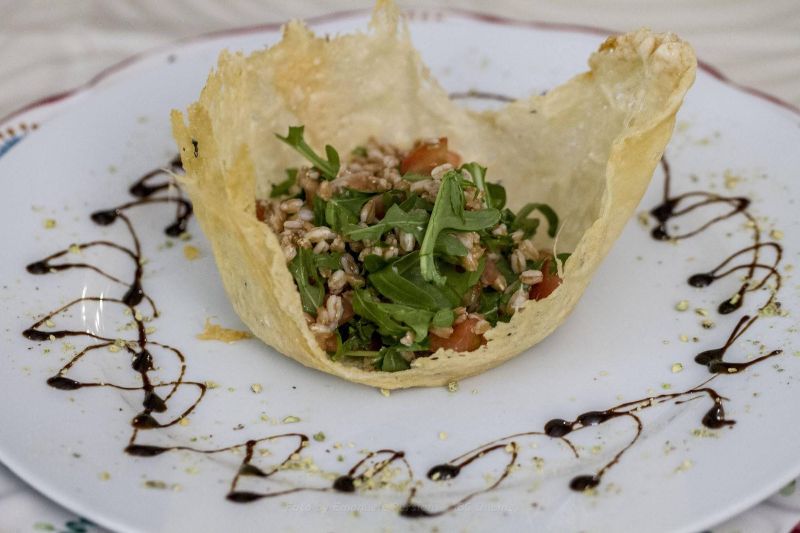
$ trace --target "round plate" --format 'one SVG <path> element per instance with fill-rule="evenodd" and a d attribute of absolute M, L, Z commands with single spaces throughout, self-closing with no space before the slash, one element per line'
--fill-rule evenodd
<path fill-rule="evenodd" d="M 792 315 L 800 299 L 789 265 L 797 260 L 800 120 L 795 113 L 722 82 L 712 71 L 701 71 L 682 111 L 667 156 L 672 168 L 672 196 L 692 190 L 750 198 L 751 223 L 740 213 L 715 223 L 695 237 L 670 243 L 651 239 L 652 217 L 631 221 L 571 317 L 546 341 L 497 369 L 448 388 L 383 393 L 304 368 L 254 340 L 225 343 L 197 339 L 207 319 L 232 329 L 242 329 L 221 288 L 208 244 L 192 221 L 182 240 L 164 235 L 176 208 L 162 203 L 126 210 L 140 240 L 144 288 L 162 311 L 156 318 L 145 301 L 133 312 L 116 303 L 126 287 L 85 267 L 34 276 L 24 267 L 62 249 L 67 253 L 51 263 L 84 261 L 123 281 L 133 277 L 134 264 L 124 251 L 101 245 L 80 250 L 69 245 L 104 239 L 132 249 L 131 237 L 122 219 L 104 227 L 93 222 L 88 214 L 135 200 L 127 189 L 141 175 L 168 164 L 175 152 L 168 124 L 168 112 L 195 100 L 220 49 L 253 50 L 278 41 L 278 27 L 270 26 L 205 37 L 151 53 L 103 75 L 70 97 L 42 104 L 9 118 L 3 128 L 0 180 L 4 186 L 0 231 L 3 253 L 0 308 L 4 371 L 0 374 L 0 459 L 43 494 L 105 526 L 119 531 L 189 531 L 327 529 L 334 520 L 339 529 L 472 529 L 697 531 L 756 504 L 800 472 L 796 443 L 800 436 L 798 335 Z M 413 39 L 440 82 L 451 92 L 480 91 L 520 97 L 547 89 L 582 71 L 602 37 L 576 28 L 514 23 L 460 12 L 414 12 L 410 21 Z M 722 346 L 742 316 L 759 312 L 779 276 L 755 266 L 754 280 L 768 277 L 765 286 L 748 293 L 740 310 L 721 316 L 716 307 L 738 290 L 745 268 L 702 289 L 687 285 L 689 275 L 710 271 L 731 254 L 752 244 L 754 220 L 763 240 L 783 245 L 783 285 L 773 305 L 726 351 L 725 360 L 746 361 L 778 349 L 784 352 L 737 372 L 718 376 L 706 385 L 720 394 L 728 425 L 712 430 L 701 423 L 714 404 L 712 395 L 698 387 L 715 374 L 693 361 L 697 353 Z M 127 455 L 132 419 L 142 411 L 141 379 L 125 346 L 92 349 L 62 376 L 78 381 L 123 386 L 58 390 L 45 382 L 79 351 L 102 342 L 86 335 L 31 341 L 21 334 L 49 311 L 83 298 L 38 327 L 40 331 L 80 330 L 112 340 L 137 341 L 136 323 L 147 329 L 155 369 L 147 374 L 165 398 L 181 368 L 171 346 L 186 356 L 185 382 L 154 417 L 162 425 L 189 415 L 167 428 L 139 430 L 135 444 L 182 448 L 146 458 Z M 563 439 L 541 435 L 551 418 L 572 421 L 589 410 L 604 412 L 603 423 L 577 429 Z M 367 14 L 352 13 L 315 21 L 317 31 L 332 33 L 366 27 Z M 702 225 L 734 204 L 717 202 L 675 220 L 685 232 Z M 615 459 L 598 486 L 580 493 L 569 488 L 576 476 L 595 475 Z M 659 169 L 640 209 L 645 212 L 661 202 L 664 174 Z M 459 470 L 432 467 L 463 464 L 469 451 L 496 441 Z M 246 504 L 225 499 L 235 478 L 237 500 L 271 494 Z M 763 246 L 760 262 L 772 264 L 777 246 Z M 751 260 L 745 252 L 718 272 Z M 202 402 L 190 409 L 204 387 Z"/>

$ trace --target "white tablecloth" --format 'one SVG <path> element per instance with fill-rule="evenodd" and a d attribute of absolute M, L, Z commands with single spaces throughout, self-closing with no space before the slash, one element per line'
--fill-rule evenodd
<path fill-rule="evenodd" d="M 178 38 L 228 28 L 323 14 L 332 11 L 370 7 L 371 0 L 340 0 L 333 2 L 318 0 L 69 0 L 0 0 L 0 117 L 30 101 L 81 84 L 102 69 L 133 54 Z M 694 45 L 700 57 L 734 80 L 772 94 L 800 107 L 800 0 L 567 0 L 492 0 L 437 0 L 428 2 L 399 2 L 403 5 L 456 6 L 515 18 L 594 25 L 624 32 L 642 26 L 676 32 Z M 37 531 L 92 532 L 100 529 L 45 499 L 0 465 L 0 533 Z M 715 528 L 713 532 L 787 532 L 800 525 L 800 493 L 791 486 L 761 505 Z"/>

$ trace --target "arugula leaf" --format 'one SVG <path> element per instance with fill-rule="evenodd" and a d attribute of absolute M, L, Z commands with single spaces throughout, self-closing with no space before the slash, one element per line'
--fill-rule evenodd
<path fill-rule="evenodd" d="M 389 336 L 398 337 L 405 334 L 406 329 L 390 316 L 388 312 L 380 307 L 381 303 L 366 290 L 354 290 L 353 303 L 354 312 L 367 320 L 376 324 L 380 333 Z"/>
<path fill-rule="evenodd" d="M 493 183 L 487 182 L 486 185 L 487 193 L 491 195 L 492 202 L 489 206 L 501 210 L 505 207 L 507 198 L 507 194 L 505 188 L 501 185 Z"/>
<path fill-rule="evenodd" d="M 461 303 L 465 295 L 471 289 L 478 283 L 485 267 L 486 259 L 484 255 L 479 261 L 477 270 L 473 272 L 467 271 L 460 271 L 451 265 L 444 265 L 442 269 L 445 274 L 446 280 L 445 287 L 453 292 L 455 298 Z"/>
<path fill-rule="evenodd" d="M 325 218 L 326 224 L 336 232 L 341 232 L 344 227 L 348 225 L 353 225 L 358 222 L 361 209 L 368 199 L 372 196 L 371 194 L 345 189 L 342 193 L 328 200 L 325 207 Z"/>
<path fill-rule="evenodd" d="M 317 308 L 322 305 L 324 298 L 325 290 L 323 285 L 323 281 L 316 267 L 313 251 L 301 247 L 294 259 L 289 263 L 288 267 L 291 273 L 294 278 L 301 296 L 301 300 L 304 311 L 315 317 L 317 313 Z"/>
<path fill-rule="evenodd" d="M 500 301 L 503 295 L 503 293 L 488 290 L 484 290 L 481 294 L 479 301 L 479 305 L 478 312 L 494 327 L 501 318 L 499 309 Z"/>
<path fill-rule="evenodd" d="M 340 167 L 339 155 L 333 147 L 329 145 L 325 145 L 326 160 L 317 155 L 311 147 L 304 141 L 304 126 L 289 127 L 288 134 L 284 137 L 276 133 L 275 136 L 280 140 L 292 147 L 313 164 L 327 180 L 331 180 L 335 179 Z"/>
<path fill-rule="evenodd" d="M 386 336 L 394 338 L 404 335 L 409 327 L 414 333 L 417 341 L 424 339 L 427 335 L 430 323 L 434 316 L 433 312 L 402 304 L 384 303 L 378 300 L 366 290 L 356 290 L 353 299 L 353 304 L 355 313 L 376 324 L 380 333 Z M 401 325 L 405 324 L 408 328 Z"/>
<path fill-rule="evenodd" d="M 571 257 L 572 253 L 559 253 L 556 257 L 558 262 L 561 263 L 563 269 L 563 265 L 565 265 L 567 260 Z M 551 274 L 558 274 L 558 266 L 555 261 L 551 261 L 550 264 Z"/>
<path fill-rule="evenodd" d="M 411 193 L 400 205 L 400 208 L 407 212 L 408 212 L 414 209 L 420 209 L 430 213 L 433 208 L 433 203 L 421 198 L 420 196 L 415 193 Z"/>
<path fill-rule="evenodd" d="M 499 302 L 499 308 L 506 308 L 511 298 L 519 289 L 521 285 L 521 281 L 517 277 L 513 282 L 509 284 L 506 290 L 501 296 Z"/>
<path fill-rule="evenodd" d="M 435 327 L 447 327 L 451 326 L 455 319 L 455 315 L 452 309 L 441 309 L 435 313 L 431 321 L 431 325 Z"/>
<path fill-rule="evenodd" d="M 366 147 L 362 146 L 357 146 L 351 151 L 351 155 L 359 157 L 365 158 L 369 155 L 368 154 Z"/>
<path fill-rule="evenodd" d="M 374 325 L 364 320 L 356 319 L 351 320 L 348 324 L 348 330 L 350 337 L 355 336 L 358 338 L 362 346 L 366 347 L 371 345 L 373 336 L 376 330 Z"/>
<path fill-rule="evenodd" d="M 382 296 L 395 303 L 407 305 L 428 310 L 434 312 L 440 309 L 449 308 L 459 304 L 460 299 L 451 298 L 440 289 L 424 280 L 420 271 L 418 252 L 412 252 L 380 270 L 369 275 L 368 281 Z"/>
<path fill-rule="evenodd" d="M 510 266 L 508 259 L 504 256 L 500 255 L 495 262 L 495 266 L 503 276 L 507 282 L 514 279 L 518 277 L 513 271 Z"/>
<path fill-rule="evenodd" d="M 413 307 L 400 304 L 378 303 L 379 308 L 385 312 L 392 318 L 397 321 L 401 322 L 411 328 L 415 335 L 416 340 L 424 339 L 427 335 L 429 326 L 434 315 L 434 313 Z"/>
<path fill-rule="evenodd" d="M 343 231 L 351 240 L 369 240 L 376 241 L 380 240 L 383 234 L 393 229 L 398 228 L 414 235 L 418 238 L 421 238 L 429 216 L 424 210 L 413 210 L 408 213 L 404 211 L 397 205 L 392 205 L 386 213 L 382 220 L 370 226 L 364 227 L 360 227 L 354 224 L 348 224 L 343 227 Z"/>
<path fill-rule="evenodd" d="M 363 263 L 366 270 L 371 273 L 377 272 L 387 266 L 390 263 L 382 257 L 374 254 L 369 255 L 365 256 Z"/>
<path fill-rule="evenodd" d="M 287 178 L 279 183 L 271 185 L 270 198 L 279 198 L 288 195 L 291 189 L 295 184 L 298 170 L 297 168 L 287 168 L 286 170 Z"/>
<path fill-rule="evenodd" d="M 476 211 L 465 211 L 463 191 L 459 182 L 460 174 L 454 171 L 449 171 L 442 177 L 442 181 L 420 249 L 420 265 L 423 278 L 440 286 L 444 285 L 446 280 L 437 270 L 434 258 L 434 250 L 439 235 L 443 230 L 448 229 L 463 231 L 477 231 L 496 224 L 500 217 L 500 212 L 494 208 Z"/>
<path fill-rule="evenodd" d="M 531 213 L 538 210 L 546 218 L 548 225 L 548 234 L 552 239 L 556 236 L 558 229 L 559 219 L 555 211 L 548 204 L 540 203 L 528 203 L 516 214 L 516 218 L 514 223 L 512 229 L 523 229 L 528 237 L 537 231 L 538 221 L 532 227 L 532 231 L 529 231 L 529 227 L 535 219 L 531 219 L 527 218 Z"/>
<path fill-rule="evenodd" d="M 407 196 L 406 192 L 395 189 L 393 189 L 382 193 L 382 200 L 384 207 L 385 211 L 388 211 L 392 206 L 402 204 L 406 200 Z M 407 212 L 411 209 L 402 209 Z"/>
<path fill-rule="evenodd" d="M 510 253 L 514 245 L 513 240 L 510 235 L 493 235 L 487 231 L 480 232 L 481 242 L 492 252 L 504 254 Z"/>
<path fill-rule="evenodd" d="M 451 233 L 447 232 L 442 232 L 439 235 L 434 248 L 434 253 L 454 257 L 464 257 L 468 255 L 469 251 L 459 239 Z"/>
<path fill-rule="evenodd" d="M 380 360 L 380 370 L 387 372 L 395 372 L 410 369 L 410 364 L 403 358 L 398 347 L 390 347 L 382 349 L 383 353 Z"/>
<path fill-rule="evenodd" d="M 485 177 L 487 171 L 486 167 L 482 166 L 475 162 L 471 162 L 462 165 L 461 169 L 465 169 L 472 177 L 475 187 L 484 194 L 485 205 L 490 208 L 494 207 L 494 202 L 492 198 L 492 191 L 487 187 L 487 183 Z"/>
<path fill-rule="evenodd" d="M 326 156 L 330 165 L 331 165 L 331 169 L 336 169 L 332 174 L 333 177 L 328 179 L 335 179 L 336 176 L 340 167 L 340 160 L 338 152 L 330 145 L 326 145 L 325 148 Z"/>
<path fill-rule="evenodd" d="M 501 222 L 505 224 L 509 228 L 513 228 L 514 223 L 516 220 L 516 216 L 509 208 L 504 208 L 501 212 Z M 539 219 L 532 219 L 535 220 L 538 226 Z"/>
<path fill-rule="evenodd" d="M 343 343 L 341 340 L 341 335 L 338 330 L 336 331 L 337 339 L 337 350 L 332 358 L 335 362 L 345 357 L 376 357 L 380 353 L 376 350 L 370 350 L 372 342 L 372 335 L 375 330 L 375 326 L 363 319 L 355 318 L 347 324 L 347 338 Z"/>
<path fill-rule="evenodd" d="M 369 281 L 381 295 L 393 302 L 433 311 L 441 307 L 442 299 L 449 308 L 450 301 L 442 297 L 438 298 L 424 286 L 428 284 L 419 285 L 403 277 L 390 266 L 369 276 Z"/>
<path fill-rule="evenodd" d="M 526 270 L 542 270 L 546 259 L 542 258 L 537 260 L 526 260 Z M 553 268 L 552 266 L 551 264 L 551 268 Z"/>
<path fill-rule="evenodd" d="M 426 175 L 414 172 L 408 172 L 402 176 L 403 179 L 410 182 L 415 182 L 424 180 L 431 179 L 430 174 Z"/>
<path fill-rule="evenodd" d="M 317 269 L 328 269 L 334 271 L 341 268 L 341 263 L 342 253 L 337 252 L 333 252 L 325 254 L 315 254 L 311 253 L 314 260 L 314 263 Z"/>
<path fill-rule="evenodd" d="M 321 226 L 326 225 L 326 217 L 327 203 L 319 195 L 315 195 L 312 202 L 312 206 L 314 215 L 314 222 L 315 226 Z"/>

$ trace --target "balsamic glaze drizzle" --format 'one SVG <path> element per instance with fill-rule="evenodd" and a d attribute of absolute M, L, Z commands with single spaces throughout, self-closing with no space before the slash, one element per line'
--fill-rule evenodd
<path fill-rule="evenodd" d="M 737 373 L 751 365 L 780 354 L 783 350 L 776 350 L 747 362 L 732 363 L 724 360 L 724 356 L 731 347 L 758 319 L 761 314 L 771 307 L 780 308 L 776 297 L 782 286 L 782 277 L 778 269 L 782 259 L 782 247 L 775 241 L 761 241 L 761 230 L 756 219 L 748 210 L 750 199 L 738 196 L 726 196 L 704 191 L 692 191 L 673 196 L 671 192 L 672 171 L 665 156 L 661 161 L 664 177 L 663 199 L 661 203 L 650 211 L 658 223 L 651 233 L 654 239 L 678 241 L 700 234 L 715 224 L 738 215 L 744 217 L 752 232 L 752 244 L 733 253 L 710 271 L 694 274 L 687 279 L 688 284 L 694 287 L 707 287 L 716 281 L 741 271 L 745 272 L 743 281 L 736 293 L 719 304 L 717 309 L 720 314 L 730 314 L 741 308 L 748 293 L 759 291 L 773 278 L 775 287 L 769 287 L 769 296 L 752 315 L 743 315 L 722 347 L 707 350 L 694 357 L 697 363 L 706 366 L 711 373 L 718 374 Z M 669 234 L 668 223 L 699 208 L 717 204 L 730 206 L 730 210 L 715 216 L 695 229 L 684 233 Z M 760 256 L 763 249 L 772 249 L 774 258 L 770 264 L 762 262 Z M 729 266 L 732 262 L 750 254 L 749 261 Z M 680 206 L 688 199 L 697 200 L 684 207 Z"/>
<path fill-rule="evenodd" d="M 665 177 L 663 202 L 651 211 L 658 223 L 651 235 L 658 240 L 679 240 L 694 236 L 722 221 L 737 215 L 745 217 L 753 229 L 753 244 L 733 254 L 711 270 L 691 276 L 687 282 L 694 287 L 705 287 L 736 272 L 746 271 L 745 281 L 737 292 L 718 306 L 721 314 L 731 313 L 741 308 L 746 294 L 760 290 L 773 278 L 775 285 L 768 298 L 753 316 L 743 315 L 722 347 L 703 351 L 694 358 L 696 362 L 706 366 L 713 375 L 699 385 L 683 391 L 656 395 L 622 403 L 606 409 L 586 412 L 570 420 L 555 418 L 547 422 L 541 430 L 520 432 L 495 439 L 428 470 L 427 478 L 435 484 L 456 479 L 465 468 L 478 464 L 491 454 L 506 453 L 508 457 L 502 472 L 491 485 L 471 492 L 437 511 L 416 503 L 418 487 L 414 482 L 414 473 L 402 450 L 384 449 L 368 452 L 346 472 L 336 477 L 332 484 L 284 488 L 267 493 L 239 489 L 240 479 L 250 477 L 267 480 L 299 456 L 309 445 L 309 438 L 301 433 L 286 433 L 268 436 L 225 447 L 206 449 L 183 446 L 157 446 L 140 442 L 140 433 L 173 426 L 193 412 L 204 398 L 207 388 L 204 383 L 185 380 L 186 358 L 179 349 L 148 338 L 144 319 L 136 308 L 143 301 L 147 301 L 155 319 L 159 314 L 155 303 L 142 286 L 142 258 L 140 241 L 126 211 L 145 204 L 172 203 L 176 205 L 174 220 L 164 229 L 167 235 L 174 237 L 183 234 L 193 209 L 176 186 L 177 196 L 156 196 L 160 192 L 174 188 L 169 173 L 181 170 L 180 158 L 176 157 L 163 169 L 156 169 L 144 175 L 130 187 L 129 192 L 138 199 L 113 208 L 92 213 L 90 218 L 99 225 L 109 225 L 122 219 L 133 245 L 127 246 L 105 240 L 89 241 L 52 254 L 27 266 L 27 272 L 36 275 L 51 274 L 71 269 L 88 269 L 128 289 L 120 299 L 98 296 L 82 296 L 48 313 L 22 332 L 27 339 L 38 342 L 66 337 L 88 337 L 92 342 L 74 355 L 46 384 L 59 390 L 106 387 L 142 393 L 142 409 L 131 421 L 132 430 L 125 452 L 135 457 L 152 457 L 173 451 L 185 451 L 209 455 L 244 449 L 244 457 L 230 483 L 226 499 L 232 502 L 244 503 L 306 491 L 348 494 L 357 492 L 363 483 L 396 462 L 402 463 L 410 488 L 399 515 L 409 518 L 436 517 L 455 510 L 470 500 L 497 488 L 511 475 L 519 456 L 519 440 L 525 438 L 548 438 L 561 440 L 577 459 L 581 456 L 568 435 L 619 418 L 630 419 L 635 429 L 632 439 L 594 473 L 574 477 L 570 483 L 571 490 L 582 491 L 598 486 L 605 475 L 639 439 L 644 427 L 640 412 L 667 403 L 678 404 L 704 397 L 712 402 L 700 421 L 708 428 L 717 429 L 734 425 L 736 421 L 726 418 L 723 402 L 728 400 L 707 385 L 718 376 L 738 373 L 752 365 L 781 353 L 776 350 L 747 362 L 730 362 L 723 359 L 726 353 L 767 307 L 778 305 L 776 295 L 782 283 L 778 269 L 783 251 L 777 242 L 761 242 L 761 234 L 754 217 L 748 212 L 749 200 L 743 197 L 727 197 L 699 190 L 671 197 L 671 172 L 666 158 L 662 160 Z M 124 308 L 133 318 L 137 335 L 135 340 L 122 342 L 86 331 L 40 329 L 49 320 L 75 306 L 88 302 L 100 302 Z M 142 385 L 132 386 L 101 382 L 81 382 L 67 376 L 69 372 L 87 353 L 115 345 L 130 358 L 131 369 L 139 376 Z M 127 283 L 95 265 L 83 262 L 55 262 L 66 256 L 75 246 L 82 249 L 104 247 L 125 254 L 134 264 L 133 279 Z M 726 204 L 730 210 L 712 218 L 696 229 L 682 234 L 670 234 L 668 224 L 671 220 L 712 204 Z M 296 441 L 296 446 L 282 461 L 265 470 L 252 463 L 256 447 L 282 440 Z M 180 368 L 173 380 L 153 382 L 150 375 L 155 366 L 152 350 L 154 346 L 176 358 Z M 170 399 L 183 387 L 195 388 L 196 395 L 189 407 L 172 419 L 160 422 L 156 415 L 167 411 Z M 763 249 L 771 249 L 775 257 L 770 263 L 759 258 Z M 749 262 L 731 265 L 734 261 L 749 255 Z M 165 177 L 164 181 L 152 183 L 155 177 Z M 496 95 L 481 95 L 492 99 Z"/>

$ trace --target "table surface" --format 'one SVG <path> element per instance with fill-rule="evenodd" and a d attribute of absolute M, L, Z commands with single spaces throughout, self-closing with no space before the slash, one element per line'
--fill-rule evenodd
<path fill-rule="evenodd" d="M 325 14 L 334 11 L 369 8 L 373 3 L 368 0 L 298 0 L 290 1 L 262 0 L 170 0 L 73 0 L 64 3 L 47 0 L 0 0 L 0 118 L 36 99 L 77 86 L 101 70 L 136 53 L 185 37 L 223 29 Z M 625 32 L 645 25 L 659 31 L 673 31 L 693 44 L 699 56 L 736 82 L 764 91 L 800 108 L 800 0 L 726 0 L 673 0 L 669 2 L 646 0 L 494 0 L 490 4 L 477 0 L 435 0 L 427 2 L 398 2 L 403 6 L 462 8 L 522 19 L 590 25 Z M 40 496 L 0 465 L 0 528 L 1 532 L 54 531 L 101 531 L 95 527 Z M 761 505 L 713 529 L 715 533 L 800 531 L 800 496 L 791 485 Z"/>

